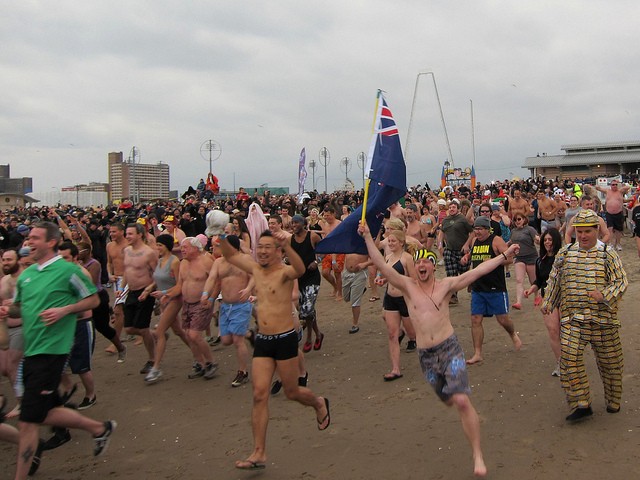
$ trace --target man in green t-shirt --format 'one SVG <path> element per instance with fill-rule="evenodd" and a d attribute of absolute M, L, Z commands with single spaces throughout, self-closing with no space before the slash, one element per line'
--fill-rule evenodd
<path fill-rule="evenodd" d="M 83 429 L 94 436 L 94 456 L 105 452 L 111 435 L 116 426 L 114 421 L 100 422 L 86 417 L 74 410 L 63 407 L 58 391 L 61 375 L 73 343 L 77 313 L 94 308 L 100 303 L 94 285 L 81 271 L 77 265 L 65 261 L 56 253 L 60 235 L 58 227 L 48 221 L 36 225 L 29 234 L 28 241 L 35 264 L 25 270 L 18 279 L 13 305 L 0 307 L 0 318 L 23 318 L 24 360 L 23 369 L 24 391 L 19 424 L 20 435 L 16 479 L 25 479 L 34 457 L 38 458 L 42 447 L 38 440 L 38 424 Z"/>

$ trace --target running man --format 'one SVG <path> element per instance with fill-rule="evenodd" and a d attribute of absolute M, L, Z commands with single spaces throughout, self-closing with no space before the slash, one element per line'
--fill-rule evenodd
<path fill-rule="evenodd" d="M 401 291 L 411 313 L 416 334 L 419 359 L 424 376 L 434 389 L 439 398 L 447 405 L 456 407 L 460 416 L 465 434 L 471 446 L 474 462 L 474 475 L 483 477 L 487 475 L 487 469 L 482 455 L 479 417 L 469 398 L 470 391 L 464 354 L 453 329 L 449 314 L 449 301 L 454 293 L 468 286 L 482 276 L 502 265 L 516 254 L 519 247 L 514 245 L 500 255 L 484 262 L 476 268 L 458 276 L 450 276 L 440 280 L 435 279 L 436 254 L 428 250 L 420 249 L 414 255 L 416 277 L 403 276 L 387 263 L 377 248 L 367 225 L 359 225 L 358 232 L 365 240 L 371 261 L 375 264 L 387 281 Z"/>
<path fill-rule="evenodd" d="M 257 264 L 250 255 L 240 253 L 223 237 L 221 244 L 223 255 L 231 264 L 252 275 L 256 285 L 257 307 L 259 331 L 256 335 L 252 366 L 253 401 L 252 422 L 254 449 L 247 459 L 236 461 L 236 468 L 246 470 L 264 469 L 266 465 L 266 436 L 269 417 L 268 408 L 271 381 L 276 369 L 282 382 L 285 394 L 290 399 L 315 409 L 318 430 L 326 430 L 330 424 L 329 402 L 327 398 L 318 397 L 309 389 L 298 385 L 299 368 L 298 363 L 298 337 L 291 312 L 291 296 L 294 280 L 304 273 L 306 267 L 291 246 L 290 234 L 283 231 L 273 234 L 269 231 L 264 231 L 260 237 L 257 246 Z M 282 263 L 282 250 L 290 261 L 290 266 Z"/>

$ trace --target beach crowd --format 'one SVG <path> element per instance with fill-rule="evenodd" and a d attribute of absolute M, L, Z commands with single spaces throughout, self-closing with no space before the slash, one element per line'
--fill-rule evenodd
<path fill-rule="evenodd" d="M 555 367 L 550 374 L 559 378 L 569 409 L 566 422 L 580 422 L 594 414 L 583 355 L 587 343 L 593 347 L 604 389 L 607 413 L 615 414 L 621 409 L 623 362 L 617 311 L 629 281 L 619 255 L 622 235 L 634 236 L 640 258 L 640 207 L 637 177 L 614 177 L 603 183 L 592 179 L 512 179 L 473 187 L 462 184 L 433 189 L 427 184 L 410 187 L 405 196 L 389 207 L 379 233 L 362 224 L 357 228 L 368 253 L 316 253 L 317 246 L 363 203 L 364 191 L 308 192 L 300 202 L 296 195 L 240 190 L 230 197 L 206 187 L 213 179 L 186 192 L 180 200 L 83 208 L 69 205 L 19 207 L 0 213 L 0 247 L 3 275 L 0 281 L 0 373 L 8 378 L 13 391 L 0 392 L 0 440 L 17 444 L 16 479 L 37 473 L 44 452 L 60 447 L 71 439 L 70 429 L 86 430 L 94 439 L 94 456 L 103 455 L 118 424 L 113 420 L 97 421 L 84 414 L 97 402 L 101 373 L 91 370 L 96 331 L 108 341 L 107 351 L 119 363 L 126 363 L 129 342 L 141 343 L 148 358 L 139 369 L 141 386 L 162 383 L 168 332 L 178 336 L 194 360 L 185 367 L 185 381 L 208 381 L 222 376 L 211 347 L 220 344 L 234 347 L 237 369 L 228 379 L 232 389 L 250 383 L 253 390 L 253 451 L 234 465 L 241 470 L 265 469 L 268 398 L 282 390 L 287 398 L 314 409 L 318 430 L 325 431 L 331 424 L 330 401 L 308 389 L 304 354 L 323 348 L 322 312 L 315 309 L 321 282 L 329 283 L 335 302 L 347 302 L 352 312 L 348 335 L 358 335 L 362 302 L 379 302 L 388 334 L 389 371 L 381 373 L 381 382 L 401 380 L 400 351 L 417 352 L 424 377 L 441 401 L 457 410 L 472 450 L 474 475 L 487 475 L 480 445 L 480 422 L 469 397 L 468 367 L 483 363 L 484 319 L 494 315 L 517 351 L 523 344 L 508 313 L 530 302 L 540 307 Z M 451 326 L 459 290 L 470 288 L 473 353 L 466 358 Z M 507 294 L 507 278 L 515 279 L 515 299 Z M 442 266 L 447 276 L 436 280 L 435 267 Z M 40 424 L 54 427 L 46 439 Z"/>

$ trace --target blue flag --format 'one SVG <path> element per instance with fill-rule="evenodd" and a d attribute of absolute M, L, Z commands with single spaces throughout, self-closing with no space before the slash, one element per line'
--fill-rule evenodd
<path fill-rule="evenodd" d="M 378 91 L 377 108 L 372 141 L 369 152 L 367 166 L 364 172 L 369 179 L 369 186 L 368 199 L 366 207 L 366 220 L 374 239 L 379 231 L 387 208 L 406 194 L 406 170 L 397 127 L 390 110 L 381 91 Z M 316 252 L 321 254 L 336 253 L 350 253 L 367 254 L 367 250 L 364 240 L 358 235 L 357 230 L 362 214 L 362 204 L 316 246 Z"/>

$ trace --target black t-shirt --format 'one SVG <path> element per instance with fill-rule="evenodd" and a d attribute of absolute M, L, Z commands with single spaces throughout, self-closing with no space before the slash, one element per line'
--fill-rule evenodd
<path fill-rule="evenodd" d="M 500 265 L 492 271 L 476 280 L 471 286 L 473 291 L 478 292 L 487 292 L 491 293 L 500 292 L 507 292 L 504 269 L 504 265 Z M 495 234 L 490 234 L 488 238 L 483 241 L 476 239 L 471 251 L 471 263 L 475 269 L 479 265 L 484 261 L 497 257 L 492 245 Z"/>

